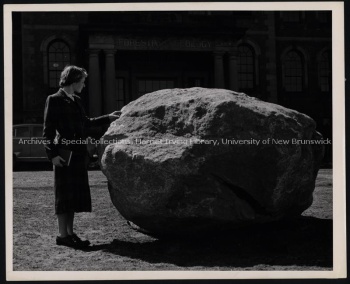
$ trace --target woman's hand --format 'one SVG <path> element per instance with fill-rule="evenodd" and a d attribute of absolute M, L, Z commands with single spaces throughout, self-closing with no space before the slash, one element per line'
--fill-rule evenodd
<path fill-rule="evenodd" d="M 54 166 L 62 167 L 65 165 L 61 163 L 66 163 L 66 162 L 62 157 L 58 156 L 57 156 L 53 158 L 52 161 L 52 162 Z"/>
<path fill-rule="evenodd" d="M 112 122 L 119 118 L 122 112 L 120 111 L 114 111 L 113 113 L 109 114 L 110 123 L 111 122 Z"/>

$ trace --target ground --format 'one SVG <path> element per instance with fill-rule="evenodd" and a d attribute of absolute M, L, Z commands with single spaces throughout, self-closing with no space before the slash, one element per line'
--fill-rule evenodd
<path fill-rule="evenodd" d="M 245 270 L 285 270 L 292 271 L 315 270 L 332 270 L 332 169 L 321 169 L 317 178 L 313 205 L 304 212 L 302 218 L 253 228 L 242 229 L 233 234 L 185 240 L 175 239 L 160 240 L 143 234 L 131 228 L 115 208 L 111 202 L 107 188 L 107 180 L 100 171 L 89 171 L 93 208 L 93 212 L 77 214 L 75 225 L 77 234 L 90 240 L 92 244 L 91 249 L 83 251 L 55 245 L 57 230 L 56 218 L 54 214 L 53 171 L 22 171 L 13 173 L 13 271 L 120 271 L 195 270 L 218 271 Z"/>

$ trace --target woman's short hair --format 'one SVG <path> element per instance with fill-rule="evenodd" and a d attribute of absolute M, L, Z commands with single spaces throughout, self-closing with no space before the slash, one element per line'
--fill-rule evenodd
<path fill-rule="evenodd" d="M 79 82 L 81 79 L 88 76 L 87 71 L 83 68 L 78 67 L 73 65 L 69 65 L 65 67 L 62 72 L 60 78 L 59 86 L 62 87 L 71 85 L 71 84 Z"/>

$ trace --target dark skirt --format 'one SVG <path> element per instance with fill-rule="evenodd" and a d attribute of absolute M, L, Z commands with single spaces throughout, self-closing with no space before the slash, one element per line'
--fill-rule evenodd
<path fill-rule="evenodd" d="M 54 174 L 55 182 L 54 180 L 55 202 L 55 214 L 59 214 L 77 212 L 91 212 L 91 200 L 90 189 L 88 180 L 87 161 L 88 157 L 87 154 L 78 154 L 73 152 L 70 165 L 69 166 L 59 167 L 54 166 Z"/>

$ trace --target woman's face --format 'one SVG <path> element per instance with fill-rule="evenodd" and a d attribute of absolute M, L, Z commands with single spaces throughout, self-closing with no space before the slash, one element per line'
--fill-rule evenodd
<path fill-rule="evenodd" d="M 83 77 L 79 82 L 75 83 L 73 83 L 73 86 L 74 92 L 81 93 L 82 90 L 85 86 L 84 81 L 85 83 L 85 77 Z"/>

